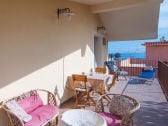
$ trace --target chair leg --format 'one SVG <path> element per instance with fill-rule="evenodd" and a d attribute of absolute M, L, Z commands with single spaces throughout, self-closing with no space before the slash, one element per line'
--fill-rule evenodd
<path fill-rule="evenodd" d="M 87 93 L 86 103 L 85 107 L 88 103 L 90 106 L 90 100 L 89 93 L 87 91 L 86 95 Z"/>
<path fill-rule="evenodd" d="M 124 75 L 125 80 L 127 80 L 126 75 Z"/>
<path fill-rule="evenodd" d="M 109 95 L 103 97 L 103 98 L 108 101 L 109 104 L 111 100 L 112 99 L 108 96 Z M 103 95 L 100 91 L 99 94 L 100 96 Z"/>
<path fill-rule="evenodd" d="M 95 105 L 96 103 L 90 95 L 88 91 L 87 94 L 87 103 L 88 101 L 90 106 L 90 99 Z"/>
<path fill-rule="evenodd" d="M 116 80 L 119 81 L 119 74 L 116 75 Z"/>
<path fill-rule="evenodd" d="M 58 125 L 58 117 L 56 117 L 56 126 Z"/>
<path fill-rule="evenodd" d="M 75 109 L 77 106 L 77 105 L 81 99 L 85 94 L 83 93 L 79 93 L 79 95 L 76 99 L 74 106 Z"/>
<path fill-rule="evenodd" d="M 74 104 L 74 108 L 76 108 L 78 104 L 85 95 L 86 97 L 86 101 L 84 105 L 85 108 L 87 105 L 90 105 L 90 101 L 92 101 L 94 104 L 95 106 L 96 103 L 92 97 L 90 96 L 89 92 L 82 92 L 84 93 L 79 93 L 79 94 L 76 99 Z"/>
<path fill-rule="evenodd" d="M 133 126 L 133 120 L 132 118 L 131 125 L 132 126 Z"/>

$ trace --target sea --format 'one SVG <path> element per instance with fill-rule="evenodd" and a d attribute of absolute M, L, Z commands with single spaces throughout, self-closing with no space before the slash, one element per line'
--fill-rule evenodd
<path fill-rule="evenodd" d="M 146 53 L 144 52 L 131 52 L 133 53 L 129 52 L 131 53 L 121 53 L 121 59 L 133 58 L 140 59 L 145 59 L 146 57 Z"/>
<path fill-rule="evenodd" d="M 144 52 L 130 52 L 126 53 L 128 52 L 122 52 L 124 53 L 120 53 L 120 58 L 119 59 L 121 60 L 130 58 L 141 59 L 145 59 L 146 57 L 146 53 Z M 115 53 L 114 52 L 114 54 L 115 54 Z"/>

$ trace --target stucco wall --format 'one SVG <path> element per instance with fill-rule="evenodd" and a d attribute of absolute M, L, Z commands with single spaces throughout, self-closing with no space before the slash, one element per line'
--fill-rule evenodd
<path fill-rule="evenodd" d="M 149 60 L 155 60 L 168 61 L 168 57 L 167 53 L 168 49 L 168 46 L 147 46 L 146 49 L 146 59 Z"/>
<path fill-rule="evenodd" d="M 58 100 L 62 102 L 70 96 L 66 91 L 65 87 L 67 76 L 75 73 L 88 72 L 92 66 L 94 68 L 94 58 L 93 49 L 94 35 L 96 31 L 97 26 L 101 26 L 98 16 L 91 14 L 88 6 L 61 0 L 22 0 L 8 1 L 0 0 L 0 101 L 14 96 L 31 89 L 42 88 L 46 89 L 58 95 Z M 67 8 L 67 7 L 71 9 L 76 14 L 69 23 L 62 14 L 58 20 L 57 16 L 57 8 Z M 4 119 L 0 118 L 0 125 L 6 126 Z M 3 117 L 3 112 L 1 112 L 0 117 Z"/>

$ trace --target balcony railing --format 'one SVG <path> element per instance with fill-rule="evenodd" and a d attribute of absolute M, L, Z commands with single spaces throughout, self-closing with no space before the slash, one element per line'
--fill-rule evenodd
<path fill-rule="evenodd" d="M 160 84 L 163 90 L 164 91 L 167 98 L 168 100 L 168 62 L 165 61 L 161 62 L 163 61 L 149 60 L 133 59 L 125 59 L 127 60 L 123 60 L 116 62 L 116 63 L 119 68 L 125 70 L 123 71 L 128 71 L 128 75 L 131 76 L 138 76 L 141 72 L 142 68 L 145 66 L 154 66 L 152 67 L 156 68 L 156 76 L 154 77 L 158 78 Z"/>
<path fill-rule="evenodd" d="M 131 76 L 138 76 L 141 72 L 142 68 L 146 66 L 154 66 L 152 67 L 156 68 L 156 77 L 157 77 L 158 61 L 154 60 L 149 60 L 133 59 L 125 59 L 127 60 L 123 60 L 119 61 L 116 63 L 119 68 L 125 70 L 123 71 L 128 71 L 128 75 Z"/>
<path fill-rule="evenodd" d="M 166 62 L 158 61 L 158 79 L 163 90 L 168 100 L 168 62 Z"/>

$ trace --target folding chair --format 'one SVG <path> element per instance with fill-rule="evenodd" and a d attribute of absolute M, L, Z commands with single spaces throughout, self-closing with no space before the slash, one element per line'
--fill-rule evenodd
<path fill-rule="evenodd" d="M 74 86 L 74 91 L 76 99 L 74 105 L 75 109 L 78 105 L 79 107 L 79 103 L 84 97 L 86 101 L 85 101 L 84 105 L 81 105 L 85 107 L 84 108 L 89 104 L 90 106 L 90 101 L 92 101 L 95 105 L 95 101 L 91 98 L 90 93 L 92 90 L 91 86 L 89 86 L 87 80 L 87 76 L 85 75 L 80 75 L 74 74 L 72 75 Z"/>
<path fill-rule="evenodd" d="M 118 77 L 120 76 L 125 78 L 125 80 L 127 80 L 126 76 L 128 75 L 128 72 L 123 70 L 120 70 L 116 64 L 112 61 L 106 61 L 105 63 L 108 68 L 110 71 L 110 73 L 119 75 L 117 76 L 117 80 L 119 80 Z"/>
<path fill-rule="evenodd" d="M 142 72 L 140 73 L 139 78 L 143 79 L 147 81 L 153 81 L 155 77 L 156 69 L 151 66 L 147 66 L 147 67 L 142 68 Z"/>

